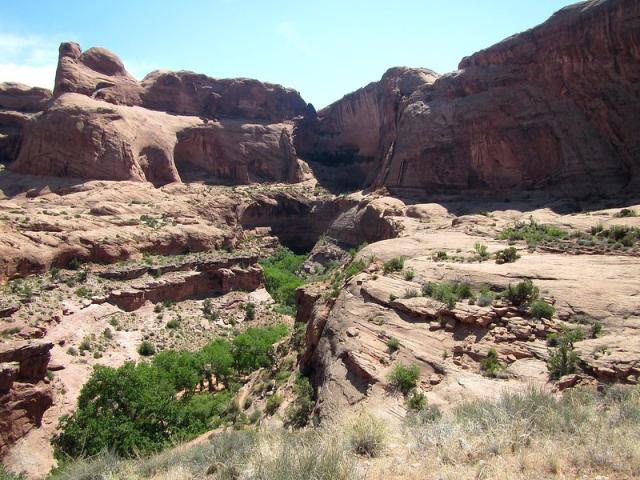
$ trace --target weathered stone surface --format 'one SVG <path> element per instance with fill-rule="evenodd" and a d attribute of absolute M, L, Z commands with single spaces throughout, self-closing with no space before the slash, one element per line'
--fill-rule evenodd
<path fill-rule="evenodd" d="M 296 148 L 302 157 L 308 160 L 318 178 L 323 181 L 349 188 L 358 188 L 373 180 L 381 164 L 382 152 L 386 152 L 394 140 L 396 121 L 397 107 L 402 98 L 409 95 L 421 85 L 433 83 L 438 76 L 435 72 L 427 69 L 414 69 L 403 67 L 396 67 L 388 70 L 379 82 L 374 82 L 346 96 L 317 113 L 313 111 L 308 111 L 296 130 Z"/>
<path fill-rule="evenodd" d="M 18 379 L 31 382 L 37 382 L 45 378 L 50 355 L 49 351 L 54 347 L 51 342 L 24 342 L 0 345 L 0 363 L 14 362 L 18 362 L 20 366 Z"/>
<path fill-rule="evenodd" d="M 0 345 L 0 459 L 4 455 L 9 447 L 25 435 L 35 426 L 40 426 L 43 414 L 53 404 L 53 394 L 50 386 L 39 382 L 45 378 L 50 357 L 49 351 L 53 348 L 53 344 L 49 342 L 13 342 L 15 343 Z"/>
<path fill-rule="evenodd" d="M 7 110 L 11 111 L 36 113 L 45 109 L 51 97 L 51 91 L 40 87 L 31 87 L 23 84 L 11 82 L 0 83 L 0 110 Z"/>

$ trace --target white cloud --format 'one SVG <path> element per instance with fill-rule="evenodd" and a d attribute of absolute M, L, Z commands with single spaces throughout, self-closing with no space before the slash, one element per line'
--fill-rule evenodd
<path fill-rule="evenodd" d="M 61 41 L 73 37 L 58 35 L 47 37 L 36 35 L 21 35 L 0 31 L 0 82 L 9 81 L 24 83 L 33 86 L 39 86 L 51 89 L 53 87 L 58 54 L 58 47 Z"/>
<path fill-rule="evenodd" d="M 31 86 L 35 86 L 53 89 L 56 68 L 55 64 L 49 65 L 37 66 L 14 64 L 0 64 L 0 82 L 16 82 L 25 84 Z"/>

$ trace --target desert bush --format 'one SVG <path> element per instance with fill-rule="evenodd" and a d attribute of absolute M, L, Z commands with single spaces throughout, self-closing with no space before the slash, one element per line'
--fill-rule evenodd
<path fill-rule="evenodd" d="M 501 294 L 514 305 L 517 306 L 524 306 L 529 304 L 538 298 L 539 293 L 539 289 L 535 286 L 531 280 L 527 279 L 515 285 L 509 284 L 508 288 Z"/>
<path fill-rule="evenodd" d="M 255 318 L 255 304 L 251 302 L 250 302 L 245 305 L 245 319 L 249 321 L 253 321 Z"/>
<path fill-rule="evenodd" d="M 141 342 L 137 349 L 138 353 L 142 356 L 151 356 L 155 354 L 156 350 L 155 351 L 155 347 L 151 342 L 144 340 L 146 341 Z"/>
<path fill-rule="evenodd" d="M 416 386 L 420 373 L 419 367 L 414 364 L 408 366 L 403 364 L 402 362 L 397 362 L 393 367 L 387 378 L 392 389 L 399 390 L 405 395 L 411 391 Z"/>
<path fill-rule="evenodd" d="M 474 246 L 474 249 L 479 260 L 482 261 L 488 259 L 490 255 L 488 251 L 488 247 L 487 245 L 480 242 L 476 242 Z"/>
<path fill-rule="evenodd" d="M 366 268 L 367 268 L 368 264 L 365 260 L 361 259 L 359 260 L 355 260 L 350 263 L 347 267 L 344 272 L 344 277 L 347 279 L 353 276 L 358 274 Z"/>
<path fill-rule="evenodd" d="M 352 419 L 347 428 L 347 437 L 353 451 L 358 454 L 370 457 L 377 457 L 383 452 L 386 442 L 386 429 L 383 421 L 365 412 L 361 412 L 356 418 Z"/>
<path fill-rule="evenodd" d="M 265 408 L 265 412 L 269 415 L 273 415 L 278 409 L 284 400 L 282 396 L 278 394 L 274 394 L 268 398 L 266 404 Z"/>
<path fill-rule="evenodd" d="M 530 246 L 534 246 L 539 243 L 556 241 L 567 237 L 569 233 L 559 228 L 551 225 L 541 224 L 536 221 L 532 218 L 527 222 L 517 222 L 512 226 L 507 228 L 501 232 L 500 239 L 511 241 L 524 240 Z"/>
<path fill-rule="evenodd" d="M 502 250 L 497 251 L 495 255 L 496 261 L 497 264 L 511 263 L 515 262 L 520 256 L 516 248 L 514 247 L 509 247 Z"/>
<path fill-rule="evenodd" d="M 637 213 L 633 210 L 631 209 L 625 208 L 620 210 L 620 211 L 613 215 L 616 218 L 637 217 Z"/>
<path fill-rule="evenodd" d="M 541 299 L 537 299 L 532 302 L 530 308 L 530 312 L 534 317 L 538 319 L 545 318 L 550 319 L 554 315 L 555 311 L 554 306 Z"/>
<path fill-rule="evenodd" d="M 422 286 L 422 294 L 433 298 L 447 304 L 449 308 L 453 308 L 457 302 L 463 299 L 468 299 L 473 297 L 473 293 L 470 284 L 465 282 L 443 282 L 439 283 L 435 282 L 430 282 Z"/>
<path fill-rule="evenodd" d="M 409 298 L 414 298 L 418 296 L 418 292 L 417 289 L 413 288 L 407 288 L 405 291 L 405 293 L 404 298 L 408 299 Z"/>
<path fill-rule="evenodd" d="M 485 358 L 480 360 L 481 369 L 484 376 L 495 378 L 502 369 L 502 365 L 500 363 L 498 358 L 498 354 L 495 348 L 490 348 Z"/>
<path fill-rule="evenodd" d="M 294 386 L 294 392 L 296 397 L 293 403 L 287 408 L 286 412 L 285 423 L 296 428 L 301 428 L 307 425 L 310 416 L 315 405 L 314 393 L 313 388 L 308 377 L 299 375 Z"/>
<path fill-rule="evenodd" d="M 404 273 L 404 280 L 408 281 L 412 281 L 414 279 L 415 273 L 412 269 L 407 269 Z"/>
<path fill-rule="evenodd" d="M 393 272 L 397 272 L 401 271 L 404 267 L 404 261 L 405 261 L 404 257 L 395 257 L 390 260 L 384 263 L 383 270 L 385 274 Z"/>
<path fill-rule="evenodd" d="M 394 351 L 398 350 L 400 347 L 400 341 L 395 337 L 391 337 L 387 340 L 386 344 L 389 349 L 389 350 Z"/>
<path fill-rule="evenodd" d="M 574 350 L 575 336 L 565 334 L 557 337 L 557 346 L 554 350 L 550 352 L 547 362 L 547 367 L 549 371 L 549 377 L 555 381 L 565 375 L 575 372 L 577 366 L 578 360 L 577 354 Z"/>
<path fill-rule="evenodd" d="M 166 323 L 166 328 L 172 329 L 176 329 L 179 328 L 180 324 L 180 322 L 176 319 L 175 318 L 170 320 Z"/>
<path fill-rule="evenodd" d="M 417 411 L 424 410 L 427 406 L 427 400 L 425 394 L 421 392 L 414 388 L 410 393 L 407 399 L 407 405 L 410 410 Z"/>

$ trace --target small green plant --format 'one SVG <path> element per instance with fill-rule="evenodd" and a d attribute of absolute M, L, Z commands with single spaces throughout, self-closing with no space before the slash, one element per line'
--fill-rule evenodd
<path fill-rule="evenodd" d="M 515 285 L 509 284 L 508 288 L 503 292 L 503 296 L 515 306 L 523 306 L 529 304 L 538 298 L 539 293 L 539 289 L 535 286 L 531 280 L 527 279 Z"/>
<path fill-rule="evenodd" d="M 497 265 L 498 264 L 512 263 L 521 257 L 515 247 L 509 247 L 502 250 L 497 251 L 495 255 L 496 261 Z"/>
<path fill-rule="evenodd" d="M 109 328 L 105 328 L 103 332 L 103 337 L 108 340 L 109 340 L 113 339 L 113 333 L 111 329 Z"/>
<path fill-rule="evenodd" d="M 249 321 L 253 321 L 255 318 L 255 304 L 251 302 L 250 302 L 245 305 L 245 319 Z"/>
<path fill-rule="evenodd" d="M 412 269 L 407 269 L 404 273 L 404 280 L 408 281 L 412 281 L 414 279 L 415 273 Z"/>
<path fill-rule="evenodd" d="M 389 296 L 389 302 L 393 302 L 393 301 L 397 300 L 398 296 L 392 293 Z"/>
<path fill-rule="evenodd" d="M 416 386 L 420 373 L 419 367 L 414 364 L 408 366 L 403 364 L 402 362 L 397 362 L 393 367 L 387 378 L 392 389 L 401 391 L 405 395 L 408 393 Z"/>
<path fill-rule="evenodd" d="M 480 242 L 476 242 L 474 246 L 474 249 L 478 258 L 481 261 L 485 260 L 489 258 L 488 246 L 487 245 Z"/>
<path fill-rule="evenodd" d="M 491 348 L 488 352 L 486 357 L 480 361 L 482 371 L 484 376 L 495 378 L 502 369 L 502 365 L 500 363 L 498 358 L 498 354 L 495 348 Z"/>
<path fill-rule="evenodd" d="M 545 318 L 550 319 L 555 312 L 555 308 L 544 300 L 542 299 L 537 299 L 531 303 L 530 312 L 534 318 L 540 319 Z"/>
<path fill-rule="evenodd" d="M 145 341 L 141 342 L 137 350 L 140 355 L 143 356 L 151 356 L 155 354 L 156 350 L 154 346 L 151 342 L 145 340 Z"/>
<path fill-rule="evenodd" d="M 434 260 L 439 261 L 444 261 L 448 259 L 448 255 L 446 251 L 445 251 L 439 250 L 441 251 L 437 251 L 432 257 Z"/>
<path fill-rule="evenodd" d="M 78 354 L 78 350 L 74 347 L 72 346 L 68 348 L 66 352 L 70 355 L 73 356 L 77 356 Z"/>
<path fill-rule="evenodd" d="M 616 218 L 636 217 L 637 213 L 633 210 L 631 209 L 625 208 L 614 214 L 615 219 Z"/>
<path fill-rule="evenodd" d="M 278 409 L 284 400 L 283 397 L 277 394 L 274 394 L 268 398 L 265 408 L 265 412 L 269 415 L 273 415 Z"/>
<path fill-rule="evenodd" d="M 350 263 L 345 270 L 344 275 L 346 279 L 350 278 L 356 275 L 365 269 L 369 265 L 365 261 L 361 259 L 362 260 L 355 260 Z"/>
<path fill-rule="evenodd" d="M 551 352 L 547 361 L 547 365 L 549 372 L 550 379 L 556 380 L 567 374 L 574 373 L 577 367 L 578 357 L 574 350 L 574 346 L 575 336 L 564 334 L 556 338 L 557 347 Z"/>
<path fill-rule="evenodd" d="M 400 347 L 400 342 L 396 337 L 392 337 L 387 340 L 386 344 L 390 351 L 397 351 Z"/>
<path fill-rule="evenodd" d="M 421 392 L 420 393 L 417 389 L 413 389 L 410 394 L 407 400 L 407 405 L 410 410 L 416 411 L 420 411 L 426 408 L 427 404 L 427 400 L 425 394 Z"/>
<path fill-rule="evenodd" d="M 149 227 L 155 229 L 159 228 L 161 225 L 161 221 L 152 216 L 144 214 L 140 216 L 140 221 L 147 225 Z"/>
<path fill-rule="evenodd" d="M 90 339 L 91 338 L 85 337 L 81 342 L 78 348 L 81 352 L 84 351 L 88 351 L 92 349 L 92 343 Z"/>
<path fill-rule="evenodd" d="M 77 270 L 80 268 L 81 264 L 80 260 L 79 259 L 74 257 L 68 263 L 68 269 L 73 270 Z"/>
<path fill-rule="evenodd" d="M 171 329 L 175 329 L 179 328 L 180 324 L 180 323 L 177 319 L 173 318 L 166 323 L 166 328 Z"/>
<path fill-rule="evenodd" d="M 596 321 L 591 324 L 591 330 L 590 335 L 591 333 L 591 338 L 597 338 L 601 333 L 603 328 L 602 323 Z"/>
<path fill-rule="evenodd" d="M 89 288 L 85 286 L 82 286 L 77 289 L 76 288 L 75 294 L 80 297 L 83 298 L 90 298 L 94 294 L 93 293 Z"/>
<path fill-rule="evenodd" d="M 430 282 L 422 286 L 422 294 L 433 298 L 447 304 L 449 308 L 454 308 L 457 302 L 463 299 L 469 299 L 473 297 L 473 293 L 470 284 L 466 282 L 443 282 L 439 283 L 435 282 Z"/>
<path fill-rule="evenodd" d="M 551 242 L 566 238 L 569 233 L 557 227 L 551 225 L 541 224 L 536 221 L 532 218 L 527 222 L 517 222 L 511 227 L 507 228 L 501 232 L 500 239 L 511 241 L 524 240 L 529 247 L 534 247 L 540 243 Z"/>
<path fill-rule="evenodd" d="M 395 257 L 388 261 L 383 264 L 383 270 L 385 274 L 393 272 L 397 272 L 401 271 L 404 267 L 404 261 L 405 261 L 404 257 Z"/>

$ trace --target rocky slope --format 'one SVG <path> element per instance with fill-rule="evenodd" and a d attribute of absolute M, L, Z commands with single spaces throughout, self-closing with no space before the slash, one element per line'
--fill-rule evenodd
<path fill-rule="evenodd" d="M 384 185 L 394 191 L 418 195 L 465 190 L 492 192 L 554 185 L 564 194 L 579 196 L 594 193 L 612 193 L 637 185 L 640 162 L 636 132 L 640 115 L 640 30 L 636 27 L 640 6 L 636 0 L 592 0 L 564 8 L 539 27 L 517 35 L 462 60 L 458 71 L 437 78 L 431 71 L 391 69 L 381 80 L 347 96 L 298 125 L 297 147 L 305 159 L 320 161 L 324 169 L 333 165 L 331 171 L 357 173 L 360 163 L 378 166 L 374 185 Z M 388 89 L 389 81 L 400 81 L 408 75 L 412 79 L 405 88 Z M 361 176 L 362 186 L 372 179 Z"/>

